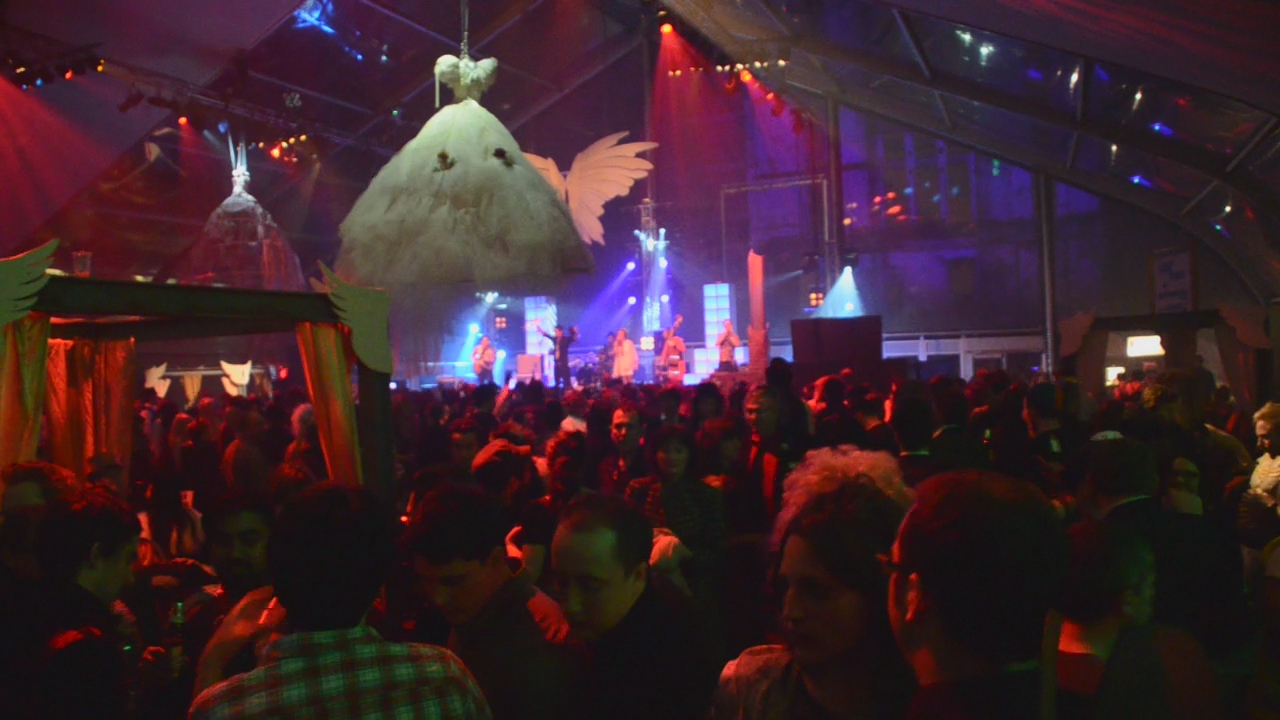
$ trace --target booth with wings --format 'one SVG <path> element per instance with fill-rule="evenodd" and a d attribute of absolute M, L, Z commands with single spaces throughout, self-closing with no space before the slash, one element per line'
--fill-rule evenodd
<path fill-rule="evenodd" d="M 58 242 L 0 261 L 0 466 L 35 458 L 44 419 L 53 462 L 82 473 L 90 459 L 105 452 L 124 462 L 131 454 L 134 407 L 142 377 L 136 361 L 136 344 L 147 342 L 295 331 L 330 478 L 364 483 L 384 498 L 391 494 L 393 478 L 390 379 L 392 361 L 388 332 L 389 301 L 385 293 L 344 283 L 326 270 L 325 292 L 285 292 L 100 280 L 47 274 Z"/>

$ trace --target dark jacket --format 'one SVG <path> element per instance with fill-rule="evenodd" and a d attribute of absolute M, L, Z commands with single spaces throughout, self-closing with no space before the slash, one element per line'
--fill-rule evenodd
<path fill-rule="evenodd" d="M 124 717 L 128 710 L 127 666 L 118 619 L 107 605 L 86 590 L 72 583 L 43 583 L 32 587 L 14 611 L 23 621 L 11 641 L 5 643 L 8 651 L 16 651 L 17 655 L 4 658 L 5 681 L 17 690 L 16 706 L 5 707 L 2 713 L 5 717 L 42 719 L 111 720 Z"/>
<path fill-rule="evenodd" d="M 676 594 L 661 590 L 651 582 L 624 619 L 589 648 L 589 668 L 582 705 L 584 720 L 700 720 L 705 716 L 719 672 L 694 625 L 688 606 Z"/>
<path fill-rule="evenodd" d="M 474 619 L 453 629 L 448 645 L 472 673 L 488 701 L 495 720 L 558 720 L 572 714 L 574 693 L 581 676 L 583 661 L 582 648 L 568 641 L 568 624 L 556 603 L 534 587 L 524 575 L 517 575 L 505 584 Z"/>

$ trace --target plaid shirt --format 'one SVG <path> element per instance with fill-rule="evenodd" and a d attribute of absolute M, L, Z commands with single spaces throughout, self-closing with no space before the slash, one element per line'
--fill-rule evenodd
<path fill-rule="evenodd" d="M 282 637 L 269 646 L 263 663 L 251 672 L 231 678 L 204 691 L 192 704 L 189 719 L 218 718 L 411 718 L 487 720 L 491 717 L 486 701 L 466 668 L 451 652 L 428 645 L 391 643 L 381 638 L 374 630 L 362 625 L 352 629 L 311 633 L 298 633 Z"/>

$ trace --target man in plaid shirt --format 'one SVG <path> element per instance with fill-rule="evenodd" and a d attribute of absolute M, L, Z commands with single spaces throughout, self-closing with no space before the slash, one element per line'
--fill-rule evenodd
<path fill-rule="evenodd" d="M 424 645 L 390 643 L 362 621 L 379 592 L 393 556 L 394 521 L 366 489 L 326 482 L 296 497 L 281 513 L 268 545 L 268 562 L 276 585 L 249 594 L 225 619 L 201 660 L 196 689 L 204 688 L 192 705 L 189 718 L 411 718 L 488 720 L 491 712 L 468 670 L 448 650 Z M 267 645 L 261 664 L 251 672 L 219 682 L 225 662 L 249 644 L 260 640 L 280 622 L 276 602 L 287 615 L 288 632 Z"/>

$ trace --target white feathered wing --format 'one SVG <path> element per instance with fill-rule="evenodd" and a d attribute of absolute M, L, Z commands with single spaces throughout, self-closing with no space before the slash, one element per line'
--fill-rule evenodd
<path fill-rule="evenodd" d="M 575 227 L 584 242 L 604 244 L 604 233 L 601 221 L 605 203 L 615 198 L 627 195 L 636 181 L 646 178 L 654 167 L 649 160 L 639 157 L 639 153 L 656 148 L 658 143 L 651 142 L 617 143 L 629 133 L 624 131 L 609 135 L 594 143 L 576 156 L 567 177 L 562 177 L 554 161 L 525 153 L 526 157 L 568 205 Z"/>

